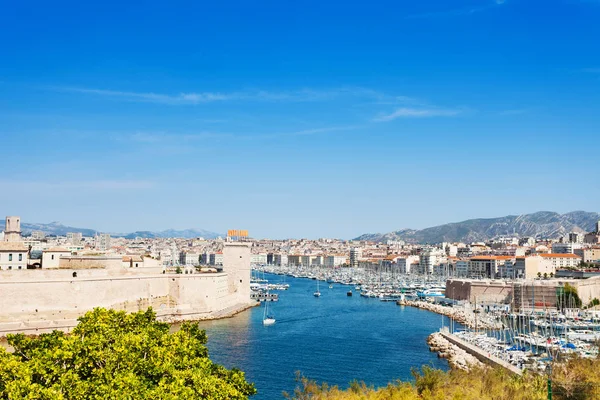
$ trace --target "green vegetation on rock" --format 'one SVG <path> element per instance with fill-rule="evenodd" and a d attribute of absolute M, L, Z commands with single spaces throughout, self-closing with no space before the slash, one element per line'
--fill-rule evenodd
<path fill-rule="evenodd" d="M 243 372 L 235 369 L 229 370 L 212 362 L 208 357 L 206 333 L 193 323 L 183 323 L 177 332 L 169 333 L 169 324 L 157 322 L 155 313 L 151 310 L 129 314 L 124 312 L 98 308 L 80 317 L 78 326 L 68 335 L 58 331 L 32 338 L 21 335 L 8 335 L 8 343 L 15 349 L 12 354 L 0 347 L 0 399 L 46 399 L 51 400 L 84 399 L 244 399 L 256 393 L 254 386 L 246 381 Z"/>

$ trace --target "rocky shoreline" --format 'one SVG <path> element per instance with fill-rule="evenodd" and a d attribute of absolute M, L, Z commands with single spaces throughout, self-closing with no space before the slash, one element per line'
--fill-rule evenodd
<path fill-rule="evenodd" d="M 432 352 L 437 352 L 439 358 L 447 359 L 451 368 L 463 370 L 467 371 L 474 367 L 480 367 L 484 365 L 478 359 L 447 340 L 438 332 L 432 334 L 427 338 L 427 342 Z"/>
<path fill-rule="evenodd" d="M 418 300 L 399 300 L 396 305 L 415 307 L 447 316 L 455 321 L 460 323 L 470 328 L 477 329 L 502 329 L 502 325 L 499 321 L 495 321 L 481 316 L 478 317 L 473 311 L 460 307 L 450 307 Z"/>

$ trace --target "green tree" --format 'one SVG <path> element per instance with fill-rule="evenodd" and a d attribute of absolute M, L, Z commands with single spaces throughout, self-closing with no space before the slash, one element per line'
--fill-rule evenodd
<path fill-rule="evenodd" d="M 180 266 L 177 266 L 175 271 L 177 275 L 178 274 L 182 274 L 182 270 Z"/>
<path fill-rule="evenodd" d="M 183 323 L 180 330 L 170 334 L 168 324 L 156 321 L 156 314 L 151 310 L 129 314 L 124 312 L 98 308 L 79 318 L 79 322 L 70 336 L 58 331 L 33 338 L 20 334 L 8 336 L 8 342 L 15 349 L 12 354 L 0 347 L 0 399 L 47 399 L 51 400 L 122 399 L 244 399 L 256 393 L 254 386 L 246 381 L 243 372 L 235 369 L 229 370 L 212 362 L 208 357 L 206 333 L 193 323 Z"/>

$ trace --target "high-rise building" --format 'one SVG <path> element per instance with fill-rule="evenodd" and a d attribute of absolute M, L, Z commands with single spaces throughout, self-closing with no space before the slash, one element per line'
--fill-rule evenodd
<path fill-rule="evenodd" d="M 353 267 L 358 267 L 359 263 L 359 259 L 361 258 L 361 249 L 356 247 L 352 247 L 350 251 L 350 266 Z"/>
<path fill-rule="evenodd" d="M 82 240 L 82 233 L 80 232 L 68 232 L 66 236 L 67 238 L 67 242 L 72 245 L 80 245 Z"/>
<path fill-rule="evenodd" d="M 600 234 L 600 222 L 599 220 L 596 224 L 596 233 Z"/>
<path fill-rule="evenodd" d="M 6 219 L 5 229 L 4 236 L 4 241 L 9 242 L 17 242 L 21 241 L 21 236 L 20 217 L 16 216 L 7 216 Z"/>
<path fill-rule="evenodd" d="M 101 251 L 106 251 L 110 249 L 111 245 L 111 239 L 110 234 L 100 234 L 96 236 L 95 245 L 96 249 L 100 250 Z"/>

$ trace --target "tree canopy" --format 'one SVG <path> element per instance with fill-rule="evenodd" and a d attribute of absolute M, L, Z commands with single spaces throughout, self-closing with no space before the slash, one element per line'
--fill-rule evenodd
<path fill-rule="evenodd" d="M 210 361 L 206 347 L 207 337 L 197 324 L 183 323 L 178 331 L 170 333 L 168 324 L 158 322 L 152 309 L 135 313 L 98 308 L 83 315 L 70 335 L 57 331 L 35 337 L 28 337 L 21 334 L 8 336 L 8 343 L 15 349 L 12 354 L 0 347 L 0 399 L 46 399 L 50 400 L 113 399 L 244 399 L 256 393 L 254 385 L 247 382 L 243 372 L 236 369 L 229 370 Z"/>

